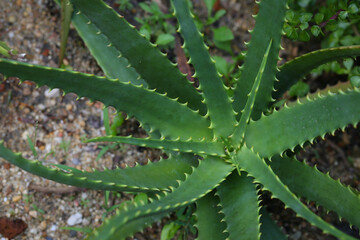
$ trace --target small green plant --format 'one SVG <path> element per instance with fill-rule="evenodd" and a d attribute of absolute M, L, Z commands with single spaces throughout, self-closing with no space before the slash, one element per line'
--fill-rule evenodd
<path fill-rule="evenodd" d="M 162 47 L 167 47 L 174 43 L 175 39 L 173 35 L 175 32 L 175 26 L 174 26 L 166 20 L 174 16 L 171 14 L 167 14 L 161 11 L 161 10 L 157 3 L 151 2 L 150 4 L 144 3 L 139 3 L 139 6 L 148 14 L 141 18 L 135 16 L 135 20 L 142 25 L 139 31 L 142 34 L 148 39 L 151 40 L 156 44 Z"/>
<path fill-rule="evenodd" d="M 360 37 L 359 33 L 360 25 L 360 17 L 359 13 L 360 1 L 353 1 L 341 0 L 339 1 L 329 0 L 322 2 L 311 0 L 303 0 L 301 1 L 289 0 L 289 4 L 291 8 L 286 14 L 286 21 L 284 25 L 284 31 L 287 37 L 294 40 L 309 41 L 312 37 L 321 40 L 321 48 L 328 48 L 342 46 L 348 46 L 360 43 Z M 348 74 L 348 80 L 360 78 L 360 67 L 353 64 L 353 59 L 349 59 L 334 61 L 323 65 L 313 71 L 314 76 L 320 75 L 324 72 L 332 72 L 341 75 Z"/>
<path fill-rule="evenodd" d="M 119 136 L 106 136 L 88 140 L 88 142 L 115 142 L 162 149 L 168 157 L 157 162 L 120 169 L 88 172 L 61 165 L 52 168 L 39 161 L 30 161 L 6 148 L 2 141 L 0 145 L 0 156 L 28 172 L 62 183 L 86 188 L 110 191 L 142 192 L 147 194 L 138 201 L 117 208 L 117 213 L 105 220 L 103 224 L 88 235 L 87 239 L 124 239 L 177 210 L 196 203 L 196 217 L 197 239 L 287 239 L 270 217 L 260 199 L 266 190 L 275 198 L 279 198 L 289 208 L 318 228 L 341 239 L 354 239 L 322 219 L 301 202 L 300 198 L 312 201 L 328 210 L 336 212 L 340 218 L 345 218 L 351 225 L 360 226 L 360 194 L 305 163 L 296 160 L 291 152 L 321 137 L 352 124 L 356 127 L 360 120 L 360 89 L 350 83 L 345 83 L 311 94 L 276 110 L 271 105 L 277 100 L 307 73 L 318 66 L 335 59 L 360 56 L 360 46 L 332 48 L 312 52 L 299 57 L 281 66 L 277 66 L 282 31 L 286 10 L 286 0 L 275 0 L 261 1 L 252 36 L 243 64 L 237 75 L 240 79 L 232 79 L 237 85 L 232 89 L 226 89 L 191 15 L 187 1 L 181 0 L 172 0 L 180 30 L 200 85 L 197 90 L 166 57 L 123 18 L 101 0 L 71 0 L 74 10 L 72 22 L 105 73 L 106 77 L 24 63 L 0 58 L 0 72 L 7 76 L 14 76 L 54 88 L 62 88 L 66 93 L 75 92 L 80 97 L 86 96 L 126 113 L 128 117 L 135 117 L 149 134 L 149 138 L 139 138 Z"/>
<path fill-rule="evenodd" d="M 120 11 L 131 10 L 133 7 L 133 3 L 132 5 L 131 0 L 117 0 L 116 3 L 119 4 L 119 9 Z"/>

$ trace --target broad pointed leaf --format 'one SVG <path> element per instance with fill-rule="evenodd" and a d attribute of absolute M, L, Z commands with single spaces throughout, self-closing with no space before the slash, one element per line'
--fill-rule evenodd
<path fill-rule="evenodd" d="M 225 156 L 224 147 L 222 143 L 218 142 L 203 141 L 199 142 L 188 140 L 189 141 L 171 140 L 160 139 L 140 138 L 134 138 L 130 136 L 129 137 L 117 136 L 106 136 L 104 137 L 99 137 L 87 140 L 84 142 L 114 142 L 132 144 L 144 147 L 148 147 L 167 150 L 170 151 L 180 152 L 195 153 L 207 155 L 220 156 Z"/>
<path fill-rule="evenodd" d="M 189 52 L 191 61 L 194 66 L 196 72 L 195 74 L 198 78 L 200 82 L 200 89 L 202 90 L 208 109 L 208 114 L 211 120 L 211 126 L 214 130 L 215 136 L 225 138 L 229 136 L 232 132 L 236 123 L 234 112 L 222 81 L 218 74 L 214 63 L 211 59 L 207 48 L 204 43 L 203 38 L 200 34 L 191 15 L 188 5 L 188 2 L 183 0 L 172 0 L 175 9 L 175 13 L 180 25 L 180 30 L 185 42 L 185 46 Z"/>
<path fill-rule="evenodd" d="M 127 22 L 110 7 L 100 0 L 71 0 L 74 6 L 74 12 L 81 14 L 87 18 L 98 30 L 98 34 L 104 35 L 108 40 L 108 46 L 113 46 L 128 60 L 131 65 L 147 83 L 149 88 L 154 89 L 160 93 L 165 93 L 172 98 L 179 98 L 180 103 L 188 103 L 189 107 L 195 110 L 200 110 L 201 115 L 206 113 L 206 107 L 202 102 L 202 97 L 179 70 L 154 46 L 144 37 L 139 34 L 136 29 Z"/>
<path fill-rule="evenodd" d="M 119 111 L 124 111 L 129 115 L 133 115 L 143 124 L 148 124 L 152 126 L 154 130 L 159 130 L 164 136 L 169 137 L 187 139 L 191 137 L 195 140 L 206 138 L 212 138 L 211 130 L 208 127 L 208 121 L 197 113 L 176 101 L 158 93 L 131 84 L 92 75 L 60 69 L 38 66 L 1 59 L 0 60 L 0 73 L 10 76 L 16 76 L 23 80 L 28 80 L 33 81 L 40 85 L 47 85 L 52 88 L 60 88 L 67 92 L 73 92 L 81 96 L 86 96 L 93 100 L 97 100 L 102 102 L 106 105 L 114 106 Z"/>
<path fill-rule="evenodd" d="M 220 203 L 222 207 L 222 211 L 225 215 L 224 219 L 227 225 L 227 231 L 229 234 L 229 239 L 255 240 L 260 239 L 259 204 L 256 187 L 251 177 L 247 177 L 243 171 L 240 177 L 237 171 L 234 171 L 217 189 L 217 193 L 220 198 Z"/>
<path fill-rule="evenodd" d="M 282 96 L 285 91 L 286 91 L 294 84 L 304 76 L 314 69 L 322 64 L 346 57 L 354 57 L 360 55 L 360 46 L 348 46 L 344 47 L 332 48 L 327 49 L 323 49 L 311 52 L 298 57 L 293 60 L 289 61 L 280 67 L 280 72 L 277 73 L 277 77 L 279 81 L 275 82 L 275 90 L 276 90 L 273 94 L 274 98 L 276 99 Z"/>
<path fill-rule="evenodd" d="M 290 107 L 285 107 L 268 116 L 264 116 L 259 120 L 255 122 L 251 122 L 247 128 L 245 136 L 245 142 L 249 147 L 253 147 L 255 152 L 259 153 L 263 157 L 270 157 L 276 154 L 303 144 L 307 141 L 312 141 L 319 136 L 323 136 L 327 133 L 331 133 L 340 128 L 343 128 L 350 124 L 355 124 L 360 121 L 360 89 L 356 89 L 343 92 L 341 91 L 336 94 L 329 92 L 326 96 L 322 95 L 315 99 L 306 99 Z"/>
<path fill-rule="evenodd" d="M 63 167 L 59 171 L 58 169 L 45 166 L 42 162 L 24 159 L 20 154 L 16 154 L 4 147 L 0 140 L 0 156 L 11 163 L 28 172 L 60 183 L 86 188 L 101 190 L 142 192 L 167 190 L 172 186 L 177 186 L 177 181 L 185 179 L 185 174 L 192 173 L 192 168 L 197 165 L 195 160 L 189 155 L 173 156 L 168 159 L 154 163 L 150 163 L 144 166 L 139 165 L 133 168 L 128 167 L 124 169 L 120 169 L 89 172 Z M 68 169 L 67 173 L 62 170 Z"/>
<path fill-rule="evenodd" d="M 265 52 L 271 39 L 272 39 L 272 45 L 266 67 L 264 73 L 264 78 L 260 86 L 258 96 L 255 102 L 254 108 L 252 112 L 252 119 L 256 120 L 260 118 L 261 113 L 265 111 L 272 100 L 272 94 L 277 68 L 278 56 L 280 48 L 281 33 L 283 26 L 284 18 L 286 10 L 286 0 L 276 0 L 272 1 L 260 1 L 259 12 L 255 19 L 256 19 L 256 24 L 254 29 L 251 34 L 252 36 L 245 59 L 244 65 L 242 66 L 240 79 L 237 80 L 237 84 L 234 93 L 234 101 L 233 106 L 235 111 L 239 113 L 244 107 L 246 103 L 248 95 L 253 85 Z M 240 113 L 237 118 L 240 119 Z"/>
<path fill-rule="evenodd" d="M 122 230 L 127 225 L 140 218 L 162 214 L 165 212 L 170 212 L 178 208 L 191 203 L 204 196 L 224 180 L 227 175 L 233 170 L 233 167 L 218 158 L 212 157 L 208 157 L 201 161 L 198 167 L 194 169 L 193 173 L 186 178 L 184 182 L 180 183 L 179 186 L 170 193 L 152 202 L 152 203 L 137 207 L 136 209 L 132 209 L 118 213 L 113 217 L 107 221 L 92 234 L 88 239 L 115 239 L 123 237 Z"/>
<path fill-rule="evenodd" d="M 292 209 L 300 216 L 321 229 L 326 233 L 329 233 L 341 239 L 348 240 L 354 240 L 354 238 L 347 235 L 326 222 L 307 208 L 281 181 L 274 173 L 270 167 L 256 154 L 244 146 L 238 153 L 235 160 L 243 170 L 247 171 L 249 175 L 254 177 L 256 181 L 262 184 L 264 190 L 269 190 L 272 194 L 272 196 L 277 198 L 281 200 L 286 206 Z"/>
<path fill-rule="evenodd" d="M 323 174 L 315 168 L 310 167 L 304 163 L 288 157 L 283 157 L 277 156 L 272 158 L 272 160 L 269 164 L 274 171 L 279 177 L 283 183 L 287 185 L 289 189 L 298 195 L 305 198 L 310 201 L 314 201 L 318 205 L 322 206 L 328 210 L 332 210 L 338 214 L 340 218 L 344 218 L 348 220 L 351 225 L 360 226 L 360 201 L 360 193 L 350 189 L 341 184 L 340 182 L 333 179 L 327 174 Z"/>
<path fill-rule="evenodd" d="M 219 202 L 218 196 L 214 196 L 214 192 L 210 192 L 210 193 L 196 201 L 197 208 L 195 213 L 198 219 L 197 220 L 196 226 L 198 230 L 198 235 L 197 240 L 206 240 L 210 239 L 223 240 L 227 239 L 228 234 L 224 232 L 226 229 L 226 223 L 222 220 L 224 215 L 220 213 L 222 207 L 218 206 Z"/>

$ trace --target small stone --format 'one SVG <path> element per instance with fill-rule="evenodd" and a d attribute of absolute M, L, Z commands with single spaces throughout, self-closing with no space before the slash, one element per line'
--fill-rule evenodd
<path fill-rule="evenodd" d="M 81 163 L 79 159 L 80 158 L 73 158 L 72 161 L 73 164 L 77 166 L 78 165 Z"/>
<path fill-rule="evenodd" d="M 60 90 L 58 88 L 54 88 L 54 89 L 46 91 L 45 92 L 45 96 L 49 98 L 55 98 L 60 96 Z"/>
<path fill-rule="evenodd" d="M 300 238 L 301 237 L 301 233 L 302 232 L 298 231 L 296 232 L 292 235 L 292 239 L 296 240 Z"/>
<path fill-rule="evenodd" d="M 22 196 L 20 195 L 16 195 L 18 196 L 14 196 L 12 199 L 13 202 L 15 203 L 21 200 L 22 198 Z"/>
<path fill-rule="evenodd" d="M 72 109 L 72 105 L 71 104 L 67 104 L 66 106 L 66 110 L 69 111 L 73 110 Z"/>
<path fill-rule="evenodd" d="M 50 228 L 50 231 L 54 231 L 53 232 L 57 230 L 58 229 L 57 225 L 53 224 Z"/>
<path fill-rule="evenodd" d="M 30 88 L 24 88 L 23 93 L 24 96 L 28 96 L 32 93 L 31 92 Z"/>
<path fill-rule="evenodd" d="M 16 17 L 14 15 L 10 15 L 8 18 L 8 20 L 10 23 L 14 23 L 16 21 Z"/>
<path fill-rule="evenodd" d="M 80 213 L 76 213 L 72 215 L 71 215 L 69 219 L 67 221 L 67 225 L 69 226 L 73 226 L 81 223 L 82 221 L 82 214 Z"/>
<path fill-rule="evenodd" d="M 77 237 L 77 231 L 71 230 L 70 229 L 69 236 L 72 238 Z"/>
<path fill-rule="evenodd" d="M 47 225 L 46 222 L 47 221 L 42 221 L 39 226 L 40 230 L 42 231 L 46 230 Z"/>
<path fill-rule="evenodd" d="M 37 218 L 37 212 L 35 211 L 30 211 L 29 214 L 31 217 L 36 218 Z"/>

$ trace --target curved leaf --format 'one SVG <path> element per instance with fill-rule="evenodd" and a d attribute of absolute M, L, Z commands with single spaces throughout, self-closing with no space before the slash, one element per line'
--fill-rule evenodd
<path fill-rule="evenodd" d="M 68 168 L 68 172 L 45 166 L 39 161 L 33 161 L 23 158 L 20 154 L 16 154 L 4 147 L 2 141 L 0 141 L 0 156 L 11 163 L 28 172 L 60 183 L 86 188 L 101 190 L 122 191 L 139 192 L 168 190 L 172 186 L 177 186 L 177 181 L 184 179 L 185 175 L 191 173 L 193 167 L 196 166 L 196 161 L 192 159 L 190 155 L 173 156 L 168 159 L 142 166 L 137 166 L 133 168 L 128 167 L 124 169 L 109 170 L 89 172 Z"/>
<path fill-rule="evenodd" d="M 357 124 L 360 120 L 360 89 L 354 89 L 336 94 L 329 92 L 326 96 L 320 95 L 315 99 L 308 98 L 297 104 L 290 107 L 285 106 L 284 108 L 268 116 L 264 116 L 256 122 L 251 122 L 247 128 L 245 136 L 245 141 L 248 146 L 253 147 L 255 152 L 259 153 L 263 157 L 269 157 L 282 152 L 288 149 L 294 149 L 298 144 L 302 145 L 307 141 L 311 142 L 318 136 L 323 136 L 327 133 L 333 133 L 336 129 L 345 127 L 349 124 Z"/>
<path fill-rule="evenodd" d="M 244 107 L 254 82 L 270 40 L 272 39 L 272 43 L 266 67 L 264 71 L 263 79 L 260 86 L 252 113 L 251 117 L 255 120 L 260 119 L 261 113 L 268 109 L 268 105 L 272 100 L 272 95 L 276 71 L 277 73 L 277 64 L 279 56 L 281 33 L 283 26 L 286 9 L 286 0 L 276 0 L 272 1 L 261 1 L 259 5 L 259 14 L 255 17 L 256 21 L 255 29 L 251 33 L 251 39 L 246 56 L 245 57 L 244 64 L 241 69 L 241 77 L 237 81 L 236 87 L 234 91 L 234 98 L 233 107 L 235 111 L 239 113 L 238 118 L 240 120 L 240 112 Z"/>
<path fill-rule="evenodd" d="M 239 176 L 237 170 L 227 178 L 217 189 L 217 193 L 220 198 L 220 204 L 222 207 L 222 211 L 225 215 L 224 219 L 227 225 L 227 231 L 229 234 L 229 239 L 239 239 L 240 235 L 242 240 L 253 240 L 260 239 L 260 223 L 259 208 L 258 204 L 259 202 L 257 194 L 256 186 L 251 178 L 246 176 L 244 172 Z"/>
<path fill-rule="evenodd" d="M 122 229 L 128 224 L 137 219 L 150 216 L 154 216 L 166 212 L 170 212 L 178 208 L 191 203 L 204 196 L 224 180 L 227 175 L 233 170 L 233 166 L 229 165 L 219 158 L 212 157 L 208 157 L 199 162 L 199 166 L 195 169 L 191 175 L 188 175 L 184 182 L 179 183 L 179 187 L 175 188 L 172 193 L 166 193 L 164 197 L 160 197 L 159 200 L 156 200 L 149 204 L 143 205 L 133 209 L 117 213 L 115 216 L 109 219 L 92 234 L 88 239 L 103 239 L 101 240 L 122 238 L 126 237 L 122 233 Z"/>
<path fill-rule="evenodd" d="M 62 89 L 66 92 L 73 92 L 81 96 L 86 96 L 94 100 L 98 100 L 102 102 L 106 105 L 114 106 L 119 111 L 125 111 L 128 115 L 132 115 L 143 124 L 148 124 L 152 126 L 154 130 L 158 130 L 166 137 L 170 136 L 174 138 L 179 137 L 183 139 L 187 139 L 191 137 L 195 140 L 206 138 L 212 138 L 211 130 L 208 128 L 209 124 L 207 119 L 183 105 L 174 100 L 153 91 L 137 86 L 131 84 L 92 75 L 60 69 L 38 66 L 2 59 L 0 57 L 0 73 L 10 76 L 16 76 L 23 80 L 28 80 L 33 81 L 40 85 L 47 85 L 51 88 L 57 87 Z"/>
<path fill-rule="evenodd" d="M 269 213 L 266 211 L 265 207 L 262 207 L 260 211 L 261 217 L 260 219 L 261 225 L 260 229 L 261 233 L 261 240 L 274 240 L 272 239 L 281 240 L 286 240 L 288 239 L 271 217 Z"/>
<path fill-rule="evenodd" d="M 356 240 L 352 237 L 347 235 L 326 222 L 307 208 L 281 181 L 274 173 L 270 167 L 266 164 L 264 160 L 257 155 L 246 147 L 244 146 L 238 153 L 235 157 L 235 161 L 239 164 L 240 168 L 248 172 L 249 175 L 254 177 L 257 180 L 255 180 L 263 185 L 263 189 L 271 192 L 273 197 L 280 199 L 286 206 L 292 209 L 300 216 L 321 229 L 326 233 L 329 233 L 341 239 L 346 240 Z"/>
<path fill-rule="evenodd" d="M 197 206 L 195 214 L 198 219 L 196 225 L 198 231 L 198 235 L 197 240 L 208 240 L 210 239 L 223 240 L 227 239 L 227 235 L 224 231 L 226 230 L 226 224 L 223 220 L 223 216 L 220 212 L 222 208 L 218 206 L 219 200 L 217 196 L 215 196 L 213 192 L 212 192 L 196 201 L 196 206 Z"/>
<path fill-rule="evenodd" d="M 255 80 L 251 90 L 248 96 L 248 99 L 244 108 L 242 111 L 241 117 L 237 126 L 234 132 L 231 137 L 234 142 L 239 149 L 242 145 L 245 134 L 246 128 L 250 120 L 250 118 L 257 94 L 262 78 L 263 73 L 265 69 L 268 56 L 271 47 L 272 41 L 273 40 L 271 40 L 265 53 L 259 69 Z"/>
<path fill-rule="evenodd" d="M 175 140 L 155 139 L 145 138 L 134 138 L 130 136 L 126 137 L 120 136 L 107 136 L 103 137 L 98 137 L 84 141 L 87 142 L 114 142 L 131 144 L 146 147 L 161 149 L 178 152 L 196 153 L 200 154 L 218 156 L 225 156 L 224 147 L 222 143 L 218 142 L 210 142 L 204 141 L 198 142 L 189 140 L 185 141 Z"/>
<path fill-rule="evenodd" d="M 188 103 L 189 107 L 195 110 L 200 110 L 200 114 L 206 114 L 206 107 L 202 102 L 202 97 L 179 70 L 154 46 L 144 37 L 139 34 L 136 29 L 127 22 L 124 18 L 120 16 L 112 9 L 102 1 L 98 0 L 71 0 L 74 6 L 74 12 L 81 14 L 87 18 L 95 27 L 99 29 L 98 34 L 102 34 L 109 40 L 109 46 L 113 46 L 128 60 L 131 65 L 147 83 L 150 89 L 155 89 L 160 93 L 165 93 L 172 98 L 179 98 L 179 102 L 184 103 Z"/>
<path fill-rule="evenodd" d="M 298 57 L 286 63 L 280 67 L 280 72 L 278 72 L 277 77 L 279 81 L 275 82 L 275 91 L 272 96 L 276 99 L 280 97 L 294 84 L 304 76 L 317 67 L 325 63 L 333 61 L 339 59 L 347 57 L 351 57 L 360 56 L 360 46 L 348 46 L 344 47 L 332 48 L 327 49 L 323 49 L 311 52 Z"/>
<path fill-rule="evenodd" d="M 194 66 L 196 72 L 195 75 L 200 81 L 200 88 L 204 95 L 204 99 L 207 105 L 208 110 L 208 114 L 211 120 L 211 128 L 213 128 L 215 136 L 225 138 L 229 136 L 232 132 L 236 123 L 234 112 L 222 81 L 218 74 L 214 63 L 211 59 L 208 50 L 204 43 L 203 38 L 200 34 L 195 24 L 190 12 L 187 1 L 181 0 L 173 0 L 172 2 L 175 9 L 175 14 L 179 22 L 180 27 L 179 29 L 184 39 L 185 45 L 190 55 L 191 62 Z"/>
<path fill-rule="evenodd" d="M 272 158 L 272 161 L 269 163 L 271 167 L 281 180 L 285 184 L 297 195 L 305 198 L 310 201 L 313 201 L 327 209 L 336 212 L 340 218 L 344 217 L 352 225 L 360 226 L 360 201 L 360 196 L 358 191 L 357 193 L 342 185 L 339 180 L 337 181 L 333 179 L 327 174 L 322 173 L 315 168 L 310 167 L 304 163 L 288 157 L 283 157 L 277 156 Z"/>

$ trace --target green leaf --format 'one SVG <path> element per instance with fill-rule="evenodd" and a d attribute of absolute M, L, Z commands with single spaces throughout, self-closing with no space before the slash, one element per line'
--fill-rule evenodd
<path fill-rule="evenodd" d="M 216 68 L 218 72 L 224 75 L 227 75 L 229 72 L 229 63 L 223 58 L 219 56 L 212 56 L 213 60 L 214 58 Z"/>
<path fill-rule="evenodd" d="M 170 193 L 148 204 L 142 205 L 135 208 L 120 212 L 108 220 L 101 226 L 93 232 L 89 239 L 96 239 L 96 236 L 101 236 L 101 239 L 123 239 L 127 236 L 123 234 L 123 229 L 137 220 L 170 212 L 181 207 L 189 204 L 204 196 L 224 180 L 229 173 L 233 170 L 232 166 L 226 163 L 221 159 L 212 157 L 208 157 L 200 161 L 198 168 L 194 169 L 192 174 L 187 176 L 184 182 L 179 183 L 179 186 Z"/>
<path fill-rule="evenodd" d="M 211 122 L 211 126 L 214 130 L 214 135 L 217 137 L 221 137 L 225 138 L 229 136 L 233 130 L 236 122 L 232 107 L 224 85 L 217 72 L 214 62 L 213 62 L 205 45 L 203 39 L 198 30 L 191 15 L 190 11 L 187 5 L 187 1 L 179 0 L 173 0 L 172 2 L 174 6 L 176 16 L 179 22 L 180 30 L 185 42 L 185 46 L 189 52 L 191 61 L 195 69 L 195 76 L 199 78 L 200 84 L 199 89 L 203 91 L 205 101 L 208 108 L 208 112 Z"/>
<path fill-rule="evenodd" d="M 148 147 L 162 149 L 170 151 L 182 152 L 203 154 L 208 155 L 221 156 L 225 156 L 224 147 L 222 143 L 218 142 L 209 142 L 205 141 L 199 142 L 188 140 L 189 141 L 171 140 L 160 139 L 140 138 L 134 138 L 130 136 L 126 137 L 120 136 L 107 136 L 103 137 L 98 137 L 84 141 L 87 142 L 112 142 L 132 144 L 144 147 Z"/>
<path fill-rule="evenodd" d="M 135 116 L 143 125 L 148 124 L 152 126 L 152 131 L 158 130 L 166 137 L 180 138 L 187 139 L 191 137 L 195 140 L 206 138 L 212 138 L 212 134 L 209 128 L 208 120 L 198 114 L 187 107 L 168 97 L 147 89 L 127 83 L 87 74 L 48 67 L 36 66 L 24 63 L 0 59 L 0 73 L 10 76 L 16 76 L 23 80 L 35 81 L 39 85 L 47 85 L 51 88 L 60 88 L 67 92 L 73 92 L 79 95 L 79 97 L 86 96 L 93 100 L 97 100 L 103 102 L 107 106 L 111 105 L 119 111 L 124 111 L 130 116 Z"/>
<path fill-rule="evenodd" d="M 202 97 L 179 70 L 154 46 L 145 38 L 140 35 L 136 29 L 127 22 L 112 9 L 102 1 L 96 0 L 70 0 L 73 4 L 75 13 L 82 15 L 89 19 L 90 23 L 98 28 L 98 33 L 108 39 L 108 45 L 117 49 L 121 56 L 126 58 L 130 64 L 140 75 L 147 83 L 150 89 L 155 89 L 160 93 L 165 93 L 172 98 L 179 98 L 178 102 L 187 103 L 190 108 L 194 110 L 200 110 L 200 114 L 205 115 L 206 111 L 206 107 L 202 102 Z M 171 84 L 168 83 L 171 78 Z"/>
<path fill-rule="evenodd" d="M 274 240 L 272 239 L 281 240 L 286 240 L 288 239 L 271 217 L 269 213 L 266 211 L 265 207 L 262 207 L 260 211 L 261 216 L 260 220 L 261 224 L 260 228 L 261 236 L 260 240 Z"/>
<path fill-rule="evenodd" d="M 118 57 L 122 55 L 119 50 L 114 46 L 110 45 L 109 40 L 106 36 L 102 34 L 98 34 L 100 31 L 98 27 L 94 24 L 83 14 L 76 13 L 78 14 L 73 14 L 72 23 L 75 27 L 80 36 L 84 41 L 87 47 L 90 51 L 105 74 L 109 78 L 116 78 L 124 82 L 130 82 L 135 85 L 142 85 L 147 88 L 148 84 L 140 76 L 125 57 Z"/>
<path fill-rule="evenodd" d="M 272 100 L 271 96 L 275 80 L 275 76 L 277 69 L 278 56 L 280 48 L 281 33 L 283 28 L 286 9 L 286 0 L 275 0 L 273 1 L 261 1 L 259 12 L 256 18 L 256 22 L 248 49 L 241 72 L 241 78 L 237 82 L 234 92 L 234 97 L 233 108 L 238 114 L 237 119 L 240 119 L 240 112 L 246 104 L 248 94 L 249 94 L 254 83 L 263 58 L 271 38 L 272 40 L 272 46 L 270 50 L 266 68 L 265 68 L 262 81 L 259 90 L 254 106 L 251 117 L 255 120 L 260 119 L 261 113 L 268 109 L 268 105 Z"/>
<path fill-rule="evenodd" d="M 279 71 L 276 78 L 280 81 L 275 82 L 275 87 L 276 91 L 273 93 L 273 97 L 276 99 L 280 97 L 294 84 L 313 69 L 314 69 L 322 64 L 346 57 L 352 57 L 360 55 L 360 46 L 352 46 L 348 47 L 343 47 L 324 49 L 319 50 L 311 52 L 296 58 L 293 60 L 286 63 L 280 67 L 280 73 Z"/>
<path fill-rule="evenodd" d="M 175 223 L 175 222 L 171 222 L 165 225 L 164 226 L 161 232 L 160 240 L 171 240 L 175 235 L 178 230 L 181 226 L 181 225 Z"/>
<path fill-rule="evenodd" d="M 243 147 L 238 153 L 234 159 L 241 168 L 242 169 L 248 172 L 249 176 L 253 176 L 256 180 L 254 181 L 261 183 L 263 186 L 263 190 L 267 190 L 271 192 L 273 197 L 280 199 L 286 206 L 292 209 L 300 216 L 321 229 L 326 233 L 329 233 L 341 239 L 348 240 L 355 240 L 355 238 L 349 236 L 334 227 L 323 220 L 318 216 L 311 211 L 305 206 L 301 202 L 280 180 L 274 173 L 271 168 L 267 165 L 263 159 L 247 148 Z"/>
<path fill-rule="evenodd" d="M 290 88 L 289 92 L 289 96 L 294 97 L 303 97 L 309 93 L 310 89 L 309 85 L 308 84 L 303 82 L 304 81 L 299 81 Z"/>
<path fill-rule="evenodd" d="M 318 25 L 313 25 L 311 28 L 311 33 L 316 37 L 322 32 L 321 29 Z"/>
<path fill-rule="evenodd" d="M 124 169 L 120 169 L 88 172 L 79 170 L 63 165 L 55 165 L 62 170 L 45 166 L 39 161 L 33 161 L 23 158 L 20 154 L 16 154 L 3 146 L 3 142 L 0 140 L 0 156 L 11 163 L 28 172 L 44 178 L 65 184 L 85 188 L 101 190 L 140 192 L 145 191 L 166 191 L 171 186 L 177 186 L 179 180 L 183 180 L 186 174 L 191 173 L 193 167 L 197 165 L 197 161 L 193 159 L 193 156 L 184 154 L 177 155 L 173 155 L 167 159 L 154 163 L 149 163 L 143 166 L 139 165 L 133 168 L 128 167 Z"/>
<path fill-rule="evenodd" d="M 304 99 L 290 107 L 286 106 L 280 110 L 268 116 L 264 116 L 259 120 L 255 122 L 251 122 L 247 128 L 245 139 L 246 144 L 250 147 L 254 147 L 254 151 L 258 153 L 263 157 L 270 157 L 276 154 L 281 153 L 287 149 L 293 149 L 298 145 L 302 146 L 307 141 L 311 142 L 318 136 L 324 137 L 325 133 L 333 133 L 336 129 L 343 128 L 350 124 L 355 124 L 360 121 L 360 89 L 355 89 L 344 92 L 341 90 L 336 94 L 330 92 L 325 95 L 320 95 L 314 99 Z"/>
<path fill-rule="evenodd" d="M 225 240 L 228 235 L 224 232 L 226 228 L 226 224 L 223 220 L 223 214 L 220 213 L 221 209 L 219 205 L 219 200 L 218 196 L 214 195 L 214 192 L 210 192 L 205 196 L 197 200 L 196 205 L 197 206 L 195 214 L 198 220 L 195 226 L 197 227 L 198 231 L 198 235 L 197 240 L 206 240 L 210 239 Z"/>
<path fill-rule="evenodd" d="M 312 17 L 312 13 L 301 13 L 300 20 L 301 23 L 306 23 L 310 21 Z"/>
<path fill-rule="evenodd" d="M 309 166 L 304 163 L 288 157 L 284 157 L 274 156 L 269 164 L 274 171 L 279 177 L 282 182 L 289 187 L 289 189 L 299 196 L 306 198 L 309 201 L 313 201 L 317 204 L 329 210 L 336 212 L 340 218 L 345 218 L 351 225 L 360 226 L 360 218 L 358 217 L 360 214 L 360 193 L 342 185 L 339 180 L 337 181 L 333 179 L 327 174 L 323 174 L 315 168 Z"/>
<path fill-rule="evenodd" d="M 324 18 L 324 14 L 322 13 L 317 13 L 316 15 L 315 13 L 314 19 L 316 24 L 320 24 L 323 20 Z"/>
<path fill-rule="evenodd" d="M 266 66 L 268 57 L 272 44 L 272 40 L 270 40 L 270 42 L 262 60 L 260 67 L 256 76 L 256 78 L 253 86 L 250 93 L 249 94 L 248 99 L 244 108 L 242 111 L 242 114 L 239 122 L 232 136 L 231 137 L 234 142 L 233 144 L 239 148 L 242 146 L 244 137 L 245 135 L 246 128 L 250 119 L 254 104 L 256 100 L 258 90 L 262 80 L 264 71 Z"/>
<path fill-rule="evenodd" d="M 310 35 L 305 31 L 300 31 L 299 36 L 299 40 L 302 41 L 309 41 L 310 39 Z"/>
<path fill-rule="evenodd" d="M 352 76 L 350 79 L 350 81 L 352 85 L 353 86 L 359 88 L 360 86 L 360 76 Z"/>
<path fill-rule="evenodd" d="M 171 43 L 174 42 L 175 38 L 173 35 L 169 34 L 160 34 L 157 38 L 155 44 L 162 45 L 166 45 Z"/>
<path fill-rule="evenodd" d="M 356 4 L 355 3 L 351 3 L 348 8 L 348 12 L 351 14 L 357 14 L 359 10 Z"/>
<path fill-rule="evenodd" d="M 234 39 L 234 36 L 232 32 L 228 27 L 224 26 L 221 27 L 213 29 L 214 36 L 213 36 L 215 41 L 230 41 Z"/>
<path fill-rule="evenodd" d="M 27 140 L 30 148 L 35 158 L 37 158 L 38 154 L 36 150 L 33 142 L 29 136 L 27 136 Z"/>
<path fill-rule="evenodd" d="M 259 202 L 257 194 L 256 186 L 253 182 L 252 178 L 246 176 L 246 173 L 242 172 L 240 177 L 237 172 L 233 172 L 217 189 L 217 193 L 220 198 L 220 204 L 222 207 L 222 211 L 225 215 L 224 219 L 227 226 L 227 231 L 229 234 L 229 239 L 238 239 L 240 235 L 242 240 L 253 240 L 260 239 L 260 235 L 259 208 L 258 204 Z"/>
<path fill-rule="evenodd" d="M 211 13 L 214 5 L 216 1 L 217 0 L 204 0 L 205 4 L 207 8 L 208 14 L 209 17 Z"/>
<path fill-rule="evenodd" d="M 309 26 L 310 25 L 306 22 L 305 22 L 301 24 L 300 23 L 300 28 L 302 31 L 306 30 Z"/>

